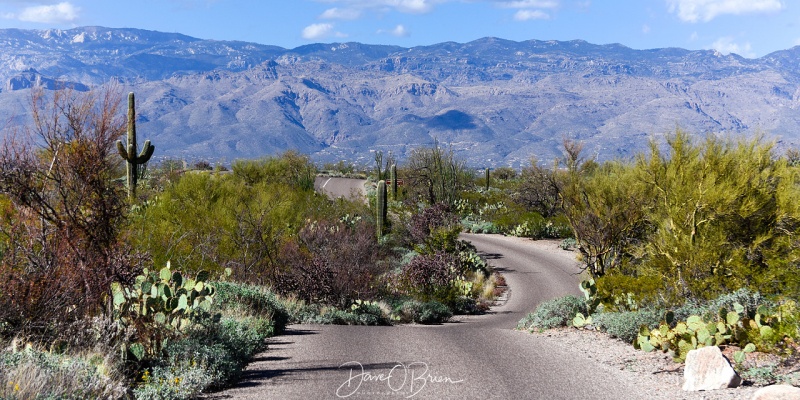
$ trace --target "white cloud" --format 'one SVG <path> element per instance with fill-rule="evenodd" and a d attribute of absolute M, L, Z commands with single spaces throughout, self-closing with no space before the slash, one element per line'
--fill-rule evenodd
<path fill-rule="evenodd" d="M 405 13 L 416 13 L 414 14 L 427 13 L 433 9 L 434 4 L 447 2 L 453 0 L 315 0 L 318 2 L 335 4 L 339 4 L 351 10 L 365 10 L 369 9 L 378 10 L 393 10 Z"/>
<path fill-rule="evenodd" d="M 783 10 L 785 7 L 782 0 L 667 0 L 669 7 L 669 12 L 676 13 L 681 20 L 688 22 L 697 22 L 701 20 L 707 22 L 720 15 L 727 14 L 739 15 L 743 14 L 756 13 L 775 12 Z"/>
<path fill-rule="evenodd" d="M 796 46 L 800 46 L 800 38 L 796 38 L 798 39 L 795 39 L 794 44 Z"/>
<path fill-rule="evenodd" d="M 559 1 L 553 0 L 515 0 L 513 1 L 499 1 L 498 6 L 502 8 L 530 9 L 532 8 L 539 9 L 551 9 L 559 7 Z"/>
<path fill-rule="evenodd" d="M 646 24 L 645 23 L 642 27 L 642 33 L 645 34 L 649 34 L 651 30 L 650 26 Z"/>
<path fill-rule="evenodd" d="M 738 54 L 744 57 L 751 58 L 756 57 L 752 50 L 751 44 L 748 42 L 741 44 L 734 42 L 732 37 L 721 37 L 711 45 L 711 48 L 723 54 L 728 54 L 733 53 Z"/>
<path fill-rule="evenodd" d="M 319 24 L 313 24 L 308 26 L 304 28 L 301 35 L 304 39 L 311 40 L 316 40 L 324 38 L 333 36 L 334 37 L 343 38 L 348 36 L 340 32 L 334 31 L 334 25 L 327 23 L 321 23 Z"/>
<path fill-rule="evenodd" d="M 381 29 L 376 32 L 379 34 L 389 34 L 396 37 L 406 37 L 410 35 L 410 33 L 401 23 L 394 28 L 390 30 L 385 30 Z"/>
<path fill-rule="evenodd" d="M 323 23 L 321 24 L 313 24 L 308 26 L 304 28 L 302 32 L 302 36 L 304 39 L 313 40 L 324 37 L 332 32 L 333 28 L 332 24 Z"/>
<path fill-rule="evenodd" d="M 550 15 L 540 10 L 528 10 L 524 9 L 516 12 L 513 18 L 518 21 L 539 20 L 549 19 Z"/>
<path fill-rule="evenodd" d="M 46 23 L 62 23 L 75 21 L 79 15 L 80 9 L 69 2 L 59 2 L 61 3 L 50 5 L 43 5 L 31 6 L 24 8 L 19 14 L 7 14 L 3 17 L 10 19 L 16 19 L 27 22 Z"/>
<path fill-rule="evenodd" d="M 361 15 L 361 11 L 356 9 L 348 8 L 340 9 L 342 8 L 331 8 L 321 13 L 320 18 L 324 19 L 347 20 L 353 20 L 358 19 Z"/>
<path fill-rule="evenodd" d="M 499 1 L 494 1 L 497 7 L 517 10 L 513 18 L 518 21 L 541 20 L 550 19 L 551 15 L 548 11 L 558 8 L 560 4 L 558 0 L 501 0 Z"/>

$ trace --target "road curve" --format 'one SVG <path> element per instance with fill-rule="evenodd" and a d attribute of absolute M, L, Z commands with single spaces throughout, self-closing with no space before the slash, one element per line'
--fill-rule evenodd
<path fill-rule="evenodd" d="M 365 199 L 366 194 L 364 185 L 367 181 L 363 179 L 342 178 L 332 177 L 323 177 L 320 176 L 316 177 L 314 187 L 316 191 L 328 195 L 330 198 L 335 199 L 340 197 L 348 199 Z"/>
<path fill-rule="evenodd" d="M 456 322 L 435 326 L 411 325 L 384 327 L 293 325 L 284 336 L 271 338 L 268 351 L 257 356 L 235 388 L 206 396 L 215 399 L 329 399 L 343 398 L 366 399 L 402 398 L 428 399 L 643 399 L 643 393 L 611 367 L 596 362 L 585 355 L 569 352 L 546 337 L 513 330 L 518 320 L 542 301 L 567 294 L 578 294 L 579 270 L 571 253 L 559 251 L 553 242 L 538 242 L 495 235 L 463 235 L 465 239 L 472 241 L 505 276 L 511 290 L 506 301 L 495 307 L 487 315 L 460 317 Z"/>

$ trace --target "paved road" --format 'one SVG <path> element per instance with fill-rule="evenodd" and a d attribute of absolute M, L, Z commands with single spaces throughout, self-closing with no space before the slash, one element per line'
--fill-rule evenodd
<path fill-rule="evenodd" d="M 540 301 L 567 294 L 578 294 L 578 271 L 570 253 L 556 253 L 554 245 L 494 235 L 463 235 L 486 254 L 505 275 L 511 291 L 506 303 L 493 308 L 488 315 L 463 317 L 457 322 L 434 326 L 411 325 L 386 327 L 299 325 L 290 327 L 288 334 L 271 339 L 269 350 L 256 358 L 237 387 L 210 397 L 220 399 L 329 399 L 344 398 L 371 399 L 407 398 L 426 399 L 634 399 L 643 397 L 637 387 L 619 376 L 618 372 L 583 355 L 569 352 L 543 337 L 513 330 L 517 322 Z"/>
<path fill-rule="evenodd" d="M 330 198 L 338 198 L 340 197 L 349 198 L 353 197 L 358 198 L 365 198 L 366 195 L 364 185 L 367 180 L 359 179 L 324 177 L 316 177 L 314 187 L 316 191 L 327 194 Z"/>

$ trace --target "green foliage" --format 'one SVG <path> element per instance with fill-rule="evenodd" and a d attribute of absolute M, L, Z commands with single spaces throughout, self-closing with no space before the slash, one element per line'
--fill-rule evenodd
<path fill-rule="evenodd" d="M 644 224 L 643 215 L 645 211 L 646 198 L 640 195 L 636 189 L 638 184 L 632 171 L 624 164 L 617 162 L 609 162 L 599 166 L 592 162 L 579 163 L 579 147 L 573 147 L 567 150 L 571 156 L 566 162 L 567 169 L 556 175 L 555 180 L 565 215 L 571 227 L 586 269 L 593 277 L 598 277 L 619 266 L 629 251 L 629 246 L 637 240 Z"/>
<path fill-rule="evenodd" d="M 133 199 L 136 195 L 136 188 L 138 179 L 143 175 L 145 166 L 154 153 L 155 147 L 151 145 L 150 140 L 146 140 L 141 151 L 137 156 L 137 139 L 135 121 L 136 117 L 135 110 L 135 102 L 134 93 L 130 92 L 128 96 L 127 135 L 127 145 L 123 145 L 122 141 L 117 141 L 117 148 L 120 155 L 126 162 L 127 172 L 127 181 L 129 197 Z"/>
<path fill-rule="evenodd" d="M 610 162 L 600 165 L 579 160 L 580 146 L 568 143 L 566 169 L 555 173 L 555 180 L 565 213 L 574 231 L 582 259 L 590 273 L 597 278 L 612 273 L 633 278 L 629 281 L 597 279 L 606 305 L 631 294 L 640 304 L 659 307 L 680 305 L 688 299 L 705 300 L 743 288 L 757 289 L 766 294 L 799 294 L 800 286 L 794 267 L 800 263 L 800 247 L 796 245 L 792 234 L 800 224 L 800 207 L 795 199 L 800 195 L 798 168 L 789 166 L 785 160 L 773 156 L 772 146 L 756 140 L 728 141 L 711 136 L 696 145 L 685 132 L 679 132 L 668 138 L 666 147 L 653 143 L 649 154 L 639 156 L 634 163 Z M 637 290 L 634 280 L 646 284 Z M 651 284 L 660 281 L 655 289 Z"/>
<path fill-rule="evenodd" d="M 127 390 L 124 380 L 121 375 L 111 364 L 108 356 L 93 354 L 81 357 L 42 351 L 30 347 L 25 349 L 0 350 L 0 398 L 8 400 L 49 399 L 88 399 L 123 398 Z"/>
<path fill-rule="evenodd" d="M 346 202 L 331 203 L 323 196 L 316 195 L 305 182 L 308 175 L 313 189 L 313 166 L 303 164 L 305 159 L 290 153 L 276 159 L 233 163 L 233 173 L 224 175 L 186 174 L 170 183 L 149 206 L 131 215 L 128 232 L 136 247 L 151 254 L 155 263 L 165 263 L 170 260 L 180 265 L 187 271 L 207 270 L 217 274 L 231 267 L 234 280 L 267 285 L 276 267 L 280 246 L 299 231 L 308 220 L 323 214 L 338 214 Z M 361 210 L 349 209 L 351 215 Z"/>
<path fill-rule="evenodd" d="M 593 321 L 593 325 L 606 332 L 610 335 L 628 343 L 633 343 L 638 336 L 640 328 L 644 326 L 651 328 L 658 326 L 664 316 L 661 312 L 650 309 L 644 309 L 635 311 L 607 312 L 596 313 L 592 315 Z"/>
<path fill-rule="evenodd" d="M 467 168 L 463 160 L 457 159 L 452 150 L 445 150 L 440 147 L 437 140 L 432 148 L 418 148 L 413 150 L 408 159 L 408 182 L 406 186 L 409 199 L 416 201 L 423 201 L 430 205 L 441 203 L 453 206 L 460 197 L 462 191 L 470 187 L 473 181 L 473 172 Z"/>
<path fill-rule="evenodd" d="M 292 316 L 292 320 L 298 323 L 319 324 L 348 325 L 365 325 L 369 326 L 382 325 L 389 325 L 390 321 L 389 317 L 379 305 L 375 302 L 356 300 L 350 308 L 346 309 L 340 309 L 335 307 L 323 306 L 316 304 L 301 304 L 293 310 Z"/>
<path fill-rule="evenodd" d="M 289 322 L 290 316 L 285 304 L 270 290 L 262 286 L 222 281 L 212 283 L 216 289 L 214 301 L 218 308 L 227 314 L 244 315 L 263 318 L 271 320 L 276 333 L 282 333 Z"/>
<path fill-rule="evenodd" d="M 394 312 L 400 321 L 409 322 L 413 322 L 423 324 L 434 324 L 446 322 L 451 318 L 453 314 L 448 307 L 443 304 L 436 301 L 424 302 L 413 300 L 408 300 L 402 302 L 395 307 Z"/>
<path fill-rule="evenodd" d="M 517 328 L 531 331 L 536 329 L 543 330 L 566 326 L 572 324 L 574 317 L 579 313 L 585 315 L 587 314 L 586 303 L 581 299 L 570 295 L 543 302 L 538 305 L 534 312 L 530 313 L 518 323 Z"/>
<path fill-rule="evenodd" d="M 234 382 L 248 363 L 252 355 L 265 348 L 265 339 L 274 333 L 272 323 L 267 319 L 252 317 L 234 319 L 226 318 L 218 323 L 207 321 L 190 329 L 185 337 L 170 342 L 164 349 L 165 356 L 160 358 L 151 369 L 145 370 L 141 377 L 141 384 L 133 391 L 136 399 L 181 399 L 192 398 L 207 389 L 218 387 Z"/>
<path fill-rule="evenodd" d="M 281 184 L 300 191 L 313 191 L 317 170 L 308 156 L 290 150 L 277 157 L 265 158 L 257 161 L 249 160 L 236 161 L 232 165 L 233 174 L 237 180 L 241 180 L 248 185 L 256 185 L 260 183 Z"/>
<path fill-rule="evenodd" d="M 632 311 L 642 305 L 657 305 L 659 298 L 659 293 L 663 284 L 662 278 L 649 275 L 637 276 L 632 276 L 624 274 L 619 271 L 614 271 L 596 279 L 598 291 L 598 297 L 605 307 L 609 310 Z"/>
<path fill-rule="evenodd" d="M 682 361 L 689 350 L 706 346 L 732 344 L 740 346 L 743 350 L 735 354 L 736 362 L 743 362 L 745 352 L 753 352 L 757 347 L 765 351 L 775 350 L 785 345 L 784 338 L 796 339 L 798 335 L 798 321 L 795 301 L 787 301 L 772 309 L 762 305 L 755 310 L 751 317 L 744 306 L 734 302 L 733 309 L 721 308 L 713 316 L 690 315 L 684 320 L 677 320 L 672 312 L 665 313 L 664 321 L 656 328 L 651 329 L 647 326 L 642 326 L 634 345 L 638 348 L 647 351 L 658 349 L 665 351 L 672 351 L 676 360 Z"/>

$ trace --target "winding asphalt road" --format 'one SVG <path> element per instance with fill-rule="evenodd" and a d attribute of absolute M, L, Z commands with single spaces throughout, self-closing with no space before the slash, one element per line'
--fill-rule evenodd
<path fill-rule="evenodd" d="M 366 180 L 345 178 L 327 177 L 316 177 L 314 187 L 317 192 L 323 193 L 334 199 L 341 197 L 346 198 L 365 198 L 365 186 Z"/>
<path fill-rule="evenodd" d="M 218 399 L 329 399 L 343 398 L 374 399 L 402 398 L 433 399 L 638 399 L 644 396 L 631 382 L 621 378 L 609 367 L 593 361 L 586 355 L 569 352 L 546 337 L 513 330 L 519 320 L 542 301 L 567 294 L 578 294 L 579 271 L 571 253 L 559 252 L 553 242 L 538 242 L 496 235 L 464 235 L 505 275 L 510 290 L 507 299 L 485 315 L 461 317 L 455 322 L 435 326 L 409 325 L 382 327 L 304 325 L 291 326 L 286 335 L 271 339 L 268 350 L 257 357 L 244 373 L 243 379 L 236 387 L 207 397 Z"/>

